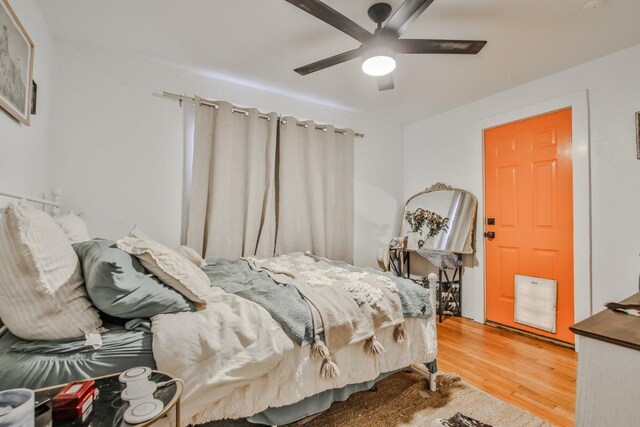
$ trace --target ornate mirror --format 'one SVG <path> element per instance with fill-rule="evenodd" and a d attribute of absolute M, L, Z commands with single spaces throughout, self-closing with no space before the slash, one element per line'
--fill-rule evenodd
<path fill-rule="evenodd" d="M 473 236 L 477 207 L 477 199 L 472 193 L 440 183 L 436 183 L 432 186 L 408 199 L 405 205 L 402 224 L 400 232 L 401 236 L 407 236 L 407 248 L 413 250 L 431 250 L 464 254 L 470 254 L 474 253 L 473 242 Z"/>

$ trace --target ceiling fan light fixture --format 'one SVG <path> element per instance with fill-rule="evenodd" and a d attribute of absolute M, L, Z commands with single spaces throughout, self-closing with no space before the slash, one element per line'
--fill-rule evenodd
<path fill-rule="evenodd" d="M 385 47 L 371 48 L 363 57 L 363 61 L 362 68 L 363 72 L 371 76 L 383 76 L 392 72 L 396 67 L 395 53 L 392 49 Z"/>
<path fill-rule="evenodd" d="M 396 61 L 393 57 L 385 55 L 379 55 L 368 58 L 363 60 L 362 68 L 363 72 L 371 76 L 381 76 L 386 75 L 392 72 L 396 67 Z"/>
<path fill-rule="evenodd" d="M 307 75 L 361 57 L 363 73 L 376 77 L 379 92 L 394 89 L 393 77 L 389 74 L 396 70 L 396 54 L 453 54 L 474 55 L 480 52 L 487 43 L 483 40 L 406 39 L 400 38 L 410 25 L 432 4 L 435 0 L 404 0 L 392 15 L 393 9 L 388 3 L 374 3 L 367 11 L 368 15 L 376 25 L 376 29 L 371 32 L 340 13 L 321 0 L 285 0 L 289 3 L 351 37 L 361 43 L 360 47 L 293 69 L 300 75 Z M 582 0 L 593 2 L 603 2 L 607 0 Z"/>

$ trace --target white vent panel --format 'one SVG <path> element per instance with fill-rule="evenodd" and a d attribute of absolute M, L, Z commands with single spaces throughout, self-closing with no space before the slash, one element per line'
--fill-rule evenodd
<path fill-rule="evenodd" d="M 557 281 L 520 275 L 515 275 L 515 322 L 553 333 L 556 333 Z"/>

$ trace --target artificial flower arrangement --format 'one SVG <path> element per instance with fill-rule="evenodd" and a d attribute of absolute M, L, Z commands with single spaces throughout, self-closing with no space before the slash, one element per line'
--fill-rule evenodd
<path fill-rule="evenodd" d="M 421 232 L 423 227 L 425 227 L 429 230 L 426 237 L 435 237 L 439 232 L 443 230 L 447 231 L 448 229 L 449 217 L 443 217 L 431 211 L 421 208 L 419 208 L 412 212 L 407 212 L 405 215 L 405 219 L 409 224 L 413 232 Z"/>

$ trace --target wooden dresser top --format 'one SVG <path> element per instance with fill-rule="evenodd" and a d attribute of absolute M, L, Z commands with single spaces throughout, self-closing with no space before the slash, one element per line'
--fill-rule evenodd
<path fill-rule="evenodd" d="M 570 327 L 575 334 L 606 342 L 640 351 L 640 317 L 633 316 L 627 314 L 606 309 Z M 632 304 L 640 304 L 640 293 L 637 293 L 632 296 L 622 301 L 621 303 Z"/>

